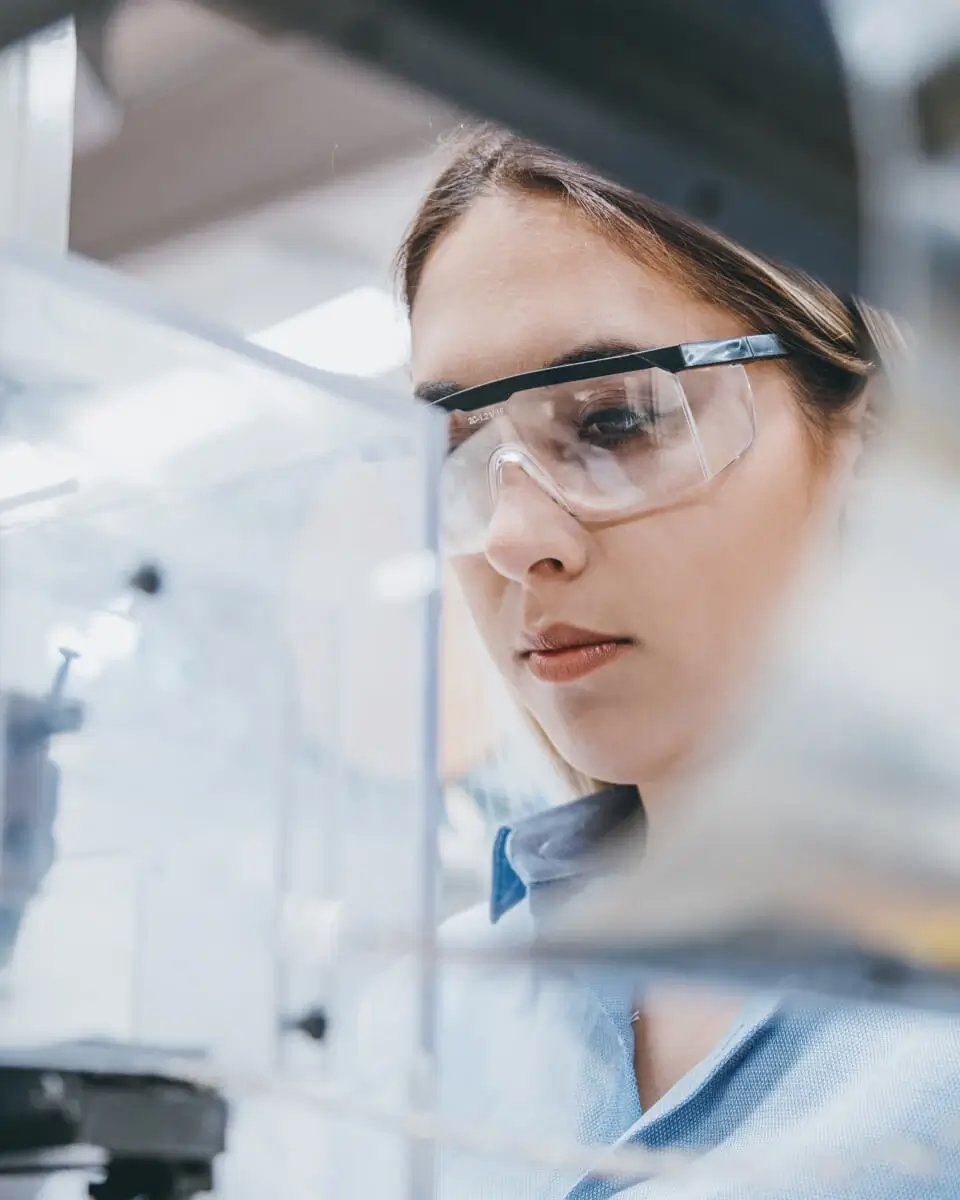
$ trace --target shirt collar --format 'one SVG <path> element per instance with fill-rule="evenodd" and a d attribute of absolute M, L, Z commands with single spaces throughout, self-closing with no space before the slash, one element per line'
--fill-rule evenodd
<path fill-rule="evenodd" d="M 631 785 L 615 785 L 565 804 L 542 811 L 499 830 L 494 842 L 490 910 L 491 922 L 495 923 L 529 894 L 532 908 L 537 900 L 576 889 L 578 882 L 585 882 L 596 863 L 596 853 L 610 838 L 625 831 L 627 826 L 645 821 L 639 790 Z"/>

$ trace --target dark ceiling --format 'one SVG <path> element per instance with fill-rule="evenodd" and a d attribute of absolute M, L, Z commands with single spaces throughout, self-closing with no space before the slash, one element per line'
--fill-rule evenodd
<path fill-rule="evenodd" d="M 844 291 L 855 286 L 858 277 L 856 172 L 842 73 L 820 0 L 522 0 L 367 0 L 218 0 L 218 4 L 265 30 L 304 33 L 431 92 L 467 112 L 501 122 L 589 162 L 634 188 L 703 218 L 758 251 L 803 267 Z M 69 10 L 102 11 L 103 0 L 7 0 L 0 9 L 0 42 Z"/>

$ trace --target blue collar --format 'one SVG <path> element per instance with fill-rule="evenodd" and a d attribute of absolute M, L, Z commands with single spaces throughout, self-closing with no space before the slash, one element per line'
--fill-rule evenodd
<path fill-rule="evenodd" d="M 494 843 L 490 913 L 491 922 L 495 923 L 529 894 L 532 907 L 539 900 L 576 890 L 578 882 L 585 882 L 595 861 L 596 852 L 613 837 L 626 831 L 627 826 L 645 821 L 639 790 L 630 785 L 616 785 L 563 805 L 547 809 L 499 830 Z"/>

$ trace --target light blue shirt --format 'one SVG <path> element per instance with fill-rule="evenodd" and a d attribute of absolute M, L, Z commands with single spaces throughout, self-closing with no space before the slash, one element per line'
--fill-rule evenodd
<path fill-rule="evenodd" d="M 753 997 L 712 1052 L 647 1111 L 642 1111 L 635 1082 L 630 989 L 611 972 L 523 962 L 494 962 L 497 951 L 528 940 L 535 929 L 527 888 L 510 857 L 510 830 L 497 838 L 490 911 L 475 909 L 446 923 L 440 937 L 451 958 L 441 969 L 437 1051 L 439 1113 L 448 1131 L 465 1131 L 467 1144 L 448 1144 L 438 1157 L 438 1200 L 649 1200 L 827 1200 L 960 1200 L 960 1020 L 887 1008 L 814 1005 L 791 995 Z M 692 1159 L 672 1173 L 613 1181 L 592 1177 L 563 1159 L 563 1148 L 616 1146 L 686 1152 Z M 381 1080 L 404 1017 L 398 991 L 384 988 L 364 1025 L 364 1054 Z M 524 1160 L 524 1147 L 539 1148 L 538 1161 Z"/>

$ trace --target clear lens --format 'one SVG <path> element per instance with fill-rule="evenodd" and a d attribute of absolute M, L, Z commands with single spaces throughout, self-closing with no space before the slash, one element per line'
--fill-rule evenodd
<path fill-rule="evenodd" d="M 467 414 L 454 414 L 451 420 L 451 451 L 444 474 L 443 510 L 444 538 L 448 553 L 463 554 L 481 551 L 495 496 L 498 455 L 524 467 L 535 480 L 548 480 L 557 497 L 581 520 L 604 519 L 669 505 L 716 476 L 743 454 L 754 438 L 754 412 L 749 380 L 742 365 L 727 365 L 693 370 L 676 375 L 654 369 L 518 392 L 506 404 Z"/>
<path fill-rule="evenodd" d="M 488 476 L 489 463 L 509 437 L 509 428 L 503 418 L 486 409 L 479 414 L 453 413 L 450 419 L 450 450 L 441 474 L 440 489 L 440 539 L 442 552 L 449 556 L 466 555 L 482 552 L 492 508 L 492 499 Z M 490 413 L 474 426 L 466 424 L 471 416 Z"/>

